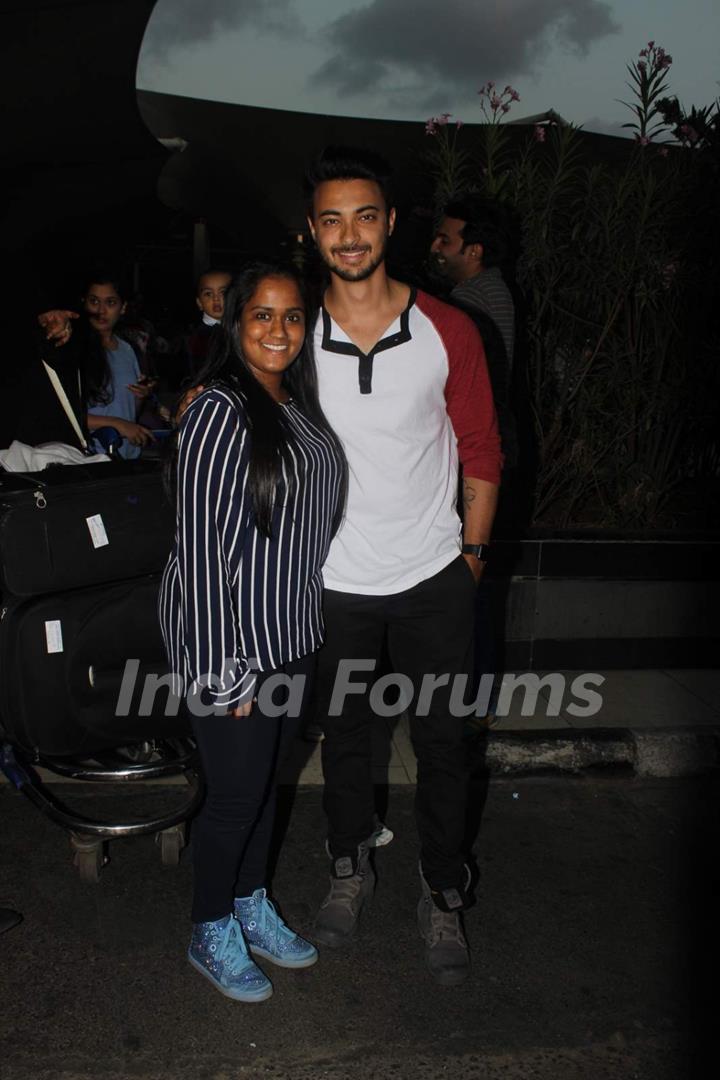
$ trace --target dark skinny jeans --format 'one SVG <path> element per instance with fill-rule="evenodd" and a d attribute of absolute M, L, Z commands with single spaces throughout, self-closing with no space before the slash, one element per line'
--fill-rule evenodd
<path fill-rule="evenodd" d="M 194 891 L 191 917 L 194 923 L 219 920 L 232 911 L 234 898 L 248 896 L 266 884 L 267 866 L 275 816 L 277 771 L 286 758 L 301 721 L 301 717 L 264 715 L 256 702 L 249 717 L 217 716 L 193 717 L 192 722 L 207 786 L 205 802 L 193 826 Z M 257 694 L 265 680 L 278 673 L 305 677 L 305 701 L 310 688 L 316 658 L 313 654 L 284 665 L 275 672 L 260 673 L 256 687 Z M 286 690 L 277 688 L 272 699 L 279 704 L 286 700 Z"/>

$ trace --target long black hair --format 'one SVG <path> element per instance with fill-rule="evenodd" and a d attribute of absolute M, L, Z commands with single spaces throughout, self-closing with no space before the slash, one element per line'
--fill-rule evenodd
<path fill-rule="evenodd" d="M 336 532 L 342 519 L 347 485 L 347 464 L 341 444 L 324 415 L 319 400 L 311 333 L 314 316 L 303 280 L 292 265 L 267 261 L 252 263 L 234 278 L 226 294 L 222 324 L 216 330 L 208 359 L 194 379 L 194 386 L 223 385 L 239 393 L 243 401 L 251 439 L 248 485 L 252 496 L 256 526 L 263 535 L 270 537 L 273 512 L 278 488 L 283 483 L 283 465 L 290 487 L 294 484 L 300 463 L 291 453 L 292 434 L 286 422 L 283 410 L 256 378 L 247 364 L 242 352 L 240 326 L 243 310 L 263 280 L 270 277 L 287 279 L 297 286 L 303 301 L 306 323 L 306 335 L 301 351 L 283 375 L 282 384 L 302 412 L 331 439 L 341 463 L 341 490 L 332 524 L 332 534 Z"/>
<path fill-rule="evenodd" d="M 111 371 L 99 333 L 92 325 L 84 309 L 84 301 L 92 285 L 110 285 L 115 291 L 123 304 L 127 301 L 128 291 L 122 277 L 112 269 L 100 267 L 89 272 L 84 279 L 81 294 L 83 303 L 81 324 L 78 329 L 85 339 L 83 372 L 84 398 L 91 405 L 108 405 L 113 398 L 113 384 Z M 115 332 L 118 336 L 122 336 L 116 323 Z"/>

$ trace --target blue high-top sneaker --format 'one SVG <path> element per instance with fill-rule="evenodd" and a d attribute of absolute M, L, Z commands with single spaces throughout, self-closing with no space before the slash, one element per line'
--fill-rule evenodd
<path fill-rule="evenodd" d="M 249 956 L 240 924 L 234 916 L 229 915 L 217 921 L 194 924 L 188 954 L 188 961 L 223 994 L 235 1000 L 251 1003 L 263 1001 L 272 996 L 273 990 L 271 982 Z"/>
<path fill-rule="evenodd" d="M 255 955 L 262 957 L 279 966 L 287 968 L 304 968 L 314 965 L 318 958 L 318 953 L 314 946 L 287 927 L 267 897 L 266 890 L 262 888 L 255 891 L 251 896 L 235 899 L 235 914 L 241 925 L 250 951 Z"/>

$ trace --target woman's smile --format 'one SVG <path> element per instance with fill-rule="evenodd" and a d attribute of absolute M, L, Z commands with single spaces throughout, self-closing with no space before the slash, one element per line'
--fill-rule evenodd
<path fill-rule="evenodd" d="M 255 291 L 243 309 L 238 329 L 242 353 L 245 361 L 254 376 L 276 400 L 282 400 L 282 375 L 294 361 L 302 348 L 305 335 L 304 302 L 297 285 L 292 279 L 281 277 L 267 277 L 260 281 Z"/>

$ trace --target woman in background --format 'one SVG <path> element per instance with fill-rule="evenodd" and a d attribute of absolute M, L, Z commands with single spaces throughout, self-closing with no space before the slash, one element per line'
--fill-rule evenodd
<path fill-rule="evenodd" d="M 118 452 L 123 458 L 131 459 L 139 456 L 143 447 L 155 440 L 152 431 L 136 422 L 140 406 L 151 392 L 154 384 L 142 375 L 137 357 L 132 345 L 116 333 L 116 326 L 127 308 L 120 281 L 111 275 L 97 274 L 88 281 L 84 290 L 83 307 L 91 325 L 97 332 L 107 363 L 105 384 L 101 392 L 89 401 L 87 423 L 90 433 L 104 427 L 114 427 L 123 439 Z"/>

